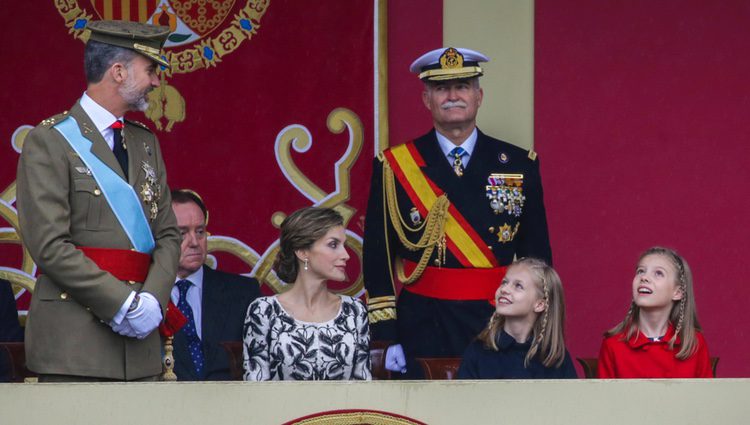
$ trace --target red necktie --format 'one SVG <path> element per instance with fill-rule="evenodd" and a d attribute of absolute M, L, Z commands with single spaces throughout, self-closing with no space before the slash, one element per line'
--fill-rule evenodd
<path fill-rule="evenodd" d="M 113 129 L 113 152 L 124 174 L 126 180 L 128 180 L 128 157 L 125 145 L 123 141 L 122 132 L 124 125 L 121 121 L 117 120 L 109 127 Z"/>

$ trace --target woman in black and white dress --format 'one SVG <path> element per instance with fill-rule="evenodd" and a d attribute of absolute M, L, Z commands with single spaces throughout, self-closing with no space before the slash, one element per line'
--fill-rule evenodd
<path fill-rule="evenodd" d="M 359 299 L 330 292 L 327 287 L 327 280 L 342 281 L 346 279 L 345 267 L 349 256 L 345 248 L 346 234 L 341 215 L 331 209 L 311 207 L 296 211 L 286 218 L 281 225 L 280 250 L 274 268 L 280 279 L 293 284 L 292 288 L 282 294 L 257 299 L 249 306 L 244 327 L 244 379 L 250 381 L 275 380 L 370 380 L 369 333 L 366 307 Z"/>

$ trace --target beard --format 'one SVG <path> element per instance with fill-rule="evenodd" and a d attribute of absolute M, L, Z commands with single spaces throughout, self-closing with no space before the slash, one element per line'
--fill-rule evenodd
<path fill-rule="evenodd" d="M 148 97 L 148 93 L 153 89 L 149 86 L 140 91 L 136 86 L 136 82 L 130 73 L 127 78 L 119 88 L 118 91 L 121 96 L 128 106 L 130 110 L 144 112 L 149 108 Z"/>

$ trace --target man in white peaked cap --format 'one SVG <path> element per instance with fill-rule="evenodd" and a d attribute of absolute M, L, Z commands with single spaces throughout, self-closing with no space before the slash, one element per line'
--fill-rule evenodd
<path fill-rule="evenodd" d="M 514 257 L 535 257 L 552 262 L 538 161 L 535 153 L 485 135 L 476 127 L 476 115 L 484 97 L 478 78 L 483 74 L 481 63 L 490 61 L 485 55 L 469 49 L 449 47 L 430 51 L 414 61 L 410 68 L 425 83 L 421 98 L 432 115 L 434 128 L 416 140 L 387 149 L 375 159 L 365 228 L 363 269 L 373 339 L 393 341 L 387 352 L 386 367 L 393 371 L 406 372 L 408 377 L 422 376 L 413 359 L 420 357 L 458 357 L 487 324 L 494 311 L 495 292 Z"/>

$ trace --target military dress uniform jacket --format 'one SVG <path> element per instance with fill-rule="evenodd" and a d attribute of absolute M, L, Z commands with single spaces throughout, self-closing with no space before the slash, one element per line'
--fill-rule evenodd
<path fill-rule="evenodd" d="M 445 193 L 452 206 L 456 208 L 494 256 L 499 267 L 510 264 L 515 257 L 537 257 L 551 262 L 551 255 L 539 167 L 535 154 L 478 132 L 477 143 L 462 177 L 458 177 L 440 148 L 434 129 L 424 136 L 414 141 L 414 147 L 424 161 L 423 174 Z M 392 262 L 397 258 L 418 262 L 423 250 L 413 251 L 406 249 L 397 236 L 386 207 L 382 158 L 374 161 L 371 189 L 365 225 L 363 270 L 364 282 L 369 298 L 370 323 L 375 339 L 394 340 L 403 344 L 407 357 L 460 356 L 468 344 L 486 324 L 494 308 L 485 300 L 450 300 L 427 297 L 404 290 L 400 293 L 396 307 Z M 486 191 L 492 174 L 523 174 L 521 188 L 525 198 L 518 216 L 506 210 L 496 213 Z M 426 217 L 414 216 L 412 201 L 397 178 L 396 189 L 399 212 L 402 221 L 413 228 Z M 448 249 L 442 269 L 466 267 Z M 404 231 L 411 242 L 417 241 L 421 233 Z M 435 249 L 427 265 L 433 266 L 437 253 Z M 466 284 L 457 280 L 456 285 Z"/>
<path fill-rule="evenodd" d="M 108 272 L 102 270 L 75 247 L 132 249 L 131 243 L 85 164 L 53 125 L 66 117 L 65 113 L 44 121 L 26 136 L 18 167 L 17 182 L 17 203 L 22 240 L 41 272 L 37 280 L 26 325 L 26 355 L 28 367 L 37 373 L 70 375 L 128 380 L 157 375 L 161 372 L 161 345 L 158 330 L 142 340 L 117 335 L 108 325 L 132 291 L 146 291 L 154 295 L 164 310 L 168 304 L 179 259 L 180 236 L 172 209 L 164 162 L 156 136 L 143 126 L 126 120 L 123 131 L 129 162 L 129 182 L 138 194 L 155 241 L 155 246 L 145 282 L 132 284 L 118 280 Z M 91 152 L 124 178 L 122 171 L 111 149 L 80 105 L 76 102 L 69 114 L 75 118 L 83 135 L 91 142 Z M 146 182 L 146 167 L 154 169 L 160 193 L 157 216 L 150 217 L 151 205 L 143 202 L 140 192 Z"/>
<path fill-rule="evenodd" d="M 242 341 L 244 337 L 243 328 L 248 307 L 251 302 L 261 295 L 257 279 L 222 272 L 203 265 L 203 290 L 201 300 L 202 315 L 201 324 L 201 343 L 204 356 L 204 371 L 202 376 L 197 376 L 193 366 L 184 329 L 177 332 L 174 339 L 174 371 L 179 381 L 212 380 L 230 380 L 229 357 L 220 343 L 226 341 Z"/>

